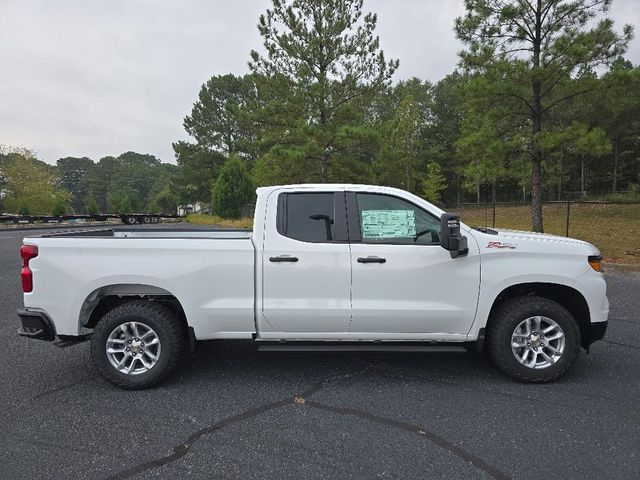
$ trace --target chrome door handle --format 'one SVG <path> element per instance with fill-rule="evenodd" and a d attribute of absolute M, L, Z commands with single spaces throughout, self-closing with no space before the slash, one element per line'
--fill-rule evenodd
<path fill-rule="evenodd" d="M 269 259 L 270 262 L 289 262 L 291 263 L 298 262 L 299 258 L 287 255 L 279 255 L 281 256 L 271 257 Z"/>
<path fill-rule="evenodd" d="M 386 263 L 386 259 L 381 257 L 375 256 L 369 256 L 367 257 L 359 257 L 357 260 L 358 263 L 378 263 L 383 264 L 381 263 Z"/>

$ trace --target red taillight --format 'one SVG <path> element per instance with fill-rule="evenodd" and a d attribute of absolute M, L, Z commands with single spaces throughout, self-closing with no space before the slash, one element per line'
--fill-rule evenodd
<path fill-rule="evenodd" d="M 38 256 L 38 247 L 34 245 L 23 245 L 20 249 L 20 255 L 23 261 L 28 263 L 29 260 Z"/>
<path fill-rule="evenodd" d="M 31 270 L 29 267 L 29 261 L 34 258 L 38 256 L 38 247 L 34 245 L 23 245 L 20 250 L 20 255 L 23 261 L 21 272 L 21 277 L 23 292 L 27 293 L 32 292 L 33 288 L 33 275 Z"/>

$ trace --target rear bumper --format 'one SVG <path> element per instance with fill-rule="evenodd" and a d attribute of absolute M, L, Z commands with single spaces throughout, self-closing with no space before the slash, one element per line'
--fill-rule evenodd
<path fill-rule="evenodd" d="M 31 311 L 24 309 L 19 309 L 17 313 L 21 320 L 22 325 L 18 330 L 18 335 L 29 338 L 51 341 L 55 340 L 56 334 L 55 329 L 52 322 L 45 313 L 36 311 Z"/>

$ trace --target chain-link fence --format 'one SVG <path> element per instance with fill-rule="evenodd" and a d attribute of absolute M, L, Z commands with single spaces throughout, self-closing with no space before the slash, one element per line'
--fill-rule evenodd
<path fill-rule="evenodd" d="M 640 203 L 597 202 L 579 201 L 563 201 L 543 203 L 543 219 L 545 233 L 573 237 L 593 243 L 601 250 L 605 260 L 611 262 L 640 264 Z M 446 210 L 460 214 L 462 222 L 472 226 L 484 226 L 527 231 L 531 230 L 531 203 L 485 203 L 483 204 L 462 204 L 448 207 Z"/>

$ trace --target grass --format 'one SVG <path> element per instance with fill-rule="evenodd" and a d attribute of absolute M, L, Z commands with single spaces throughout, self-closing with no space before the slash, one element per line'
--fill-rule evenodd
<path fill-rule="evenodd" d="M 570 207 L 569 236 L 589 242 L 597 246 L 601 251 L 605 261 L 615 263 L 640 264 L 640 204 L 573 203 Z M 519 205 L 496 205 L 495 227 L 527 231 L 531 230 L 531 211 L 529 206 Z M 543 217 L 545 233 L 566 236 L 566 203 L 551 203 L 543 205 Z M 473 226 L 493 226 L 493 206 L 473 206 L 465 205 L 458 210 L 462 221 Z"/>
<path fill-rule="evenodd" d="M 221 227 L 236 228 L 252 228 L 253 224 L 253 219 L 249 218 L 233 219 L 225 219 L 215 215 L 211 215 L 189 214 L 186 219 L 187 222 L 200 225 L 213 225 Z"/>

